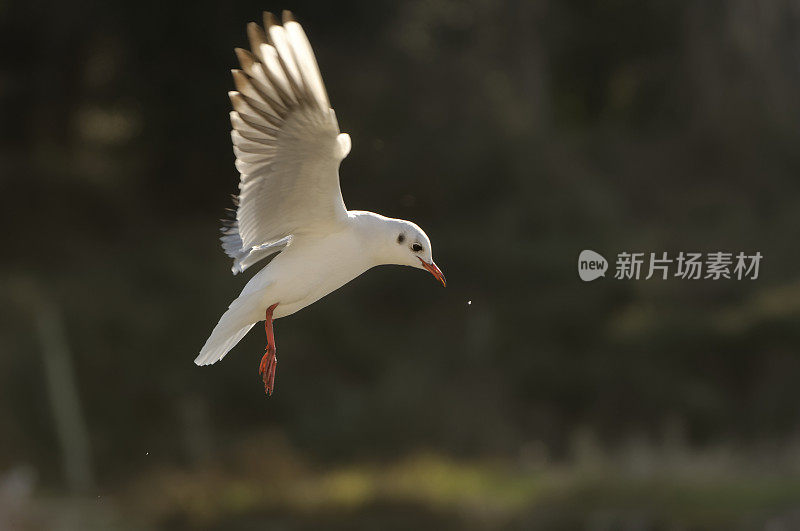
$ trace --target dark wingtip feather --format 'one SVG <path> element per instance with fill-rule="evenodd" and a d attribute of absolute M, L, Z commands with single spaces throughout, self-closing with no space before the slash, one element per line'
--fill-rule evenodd
<path fill-rule="evenodd" d="M 257 53 L 260 44 L 268 42 L 267 37 L 264 31 L 258 24 L 254 22 L 250 22 L 247 26 L 247 33 L 250 44 L 252 51 Z"/>
<path fill-rule="evenodd" d="M 235 48 L 234 50 L 238 61 L 242 68 L 245 68 L 255 62 L 255 58 L 251 52 L 245 49 L 241 48 Z"/>
<path fill-rule="evenodd" d="M 231 72 L 234 82 L 235 87 L 239 93 L 244 93 L 246 87 L 248 83 L 248 78 L 242 70 L 238 69 L 232 69 Z"/>
<path fill-rule="evenodd" d="M 277 20 L 275 16 L 269 11 L 265 11 L 263 14 L 264 28 L 268 31 L 270 27 L 277 24 Z"/>
<path fill-rule="evenodd" d="M 263 34 L 263 30 L 261 26 L 260 26 L 255 22 L 249 22 L 247 25 L 247 29 L 248 35 L 253 34 Z"/>

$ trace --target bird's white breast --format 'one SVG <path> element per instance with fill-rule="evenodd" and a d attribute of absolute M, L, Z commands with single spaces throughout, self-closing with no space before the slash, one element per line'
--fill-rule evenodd
<path fill-rule="evenodd" d="M 362 243 L 353 231 L 343 230 L 323 236 L 295 236 L 288 248 L 281 253 L 256 275 L 250 281 L 243 291 L 245 293 L 263 290 L 264 308 L 277 302 L 278 306 L 274 313 L 274 319 L 289 315 L 311 304 L 357 277 L 373 265 L 364 251 Z"/>

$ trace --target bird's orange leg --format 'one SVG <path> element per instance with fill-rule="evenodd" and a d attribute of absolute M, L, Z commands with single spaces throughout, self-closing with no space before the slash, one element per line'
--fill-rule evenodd
<path fill-rule="evenodd" d="M 278 306 L 278 302 L 266 309 L 265 318 L 265 328 L 267 340 L 267 344 L 266 351 L 260 362 L 259 372 L 263 380 L 267 396 L 271 396 L 274 389 L 274 382 L 277 365 L 276 348 L 274 339 L 272 319 L 273 311 Z"/>

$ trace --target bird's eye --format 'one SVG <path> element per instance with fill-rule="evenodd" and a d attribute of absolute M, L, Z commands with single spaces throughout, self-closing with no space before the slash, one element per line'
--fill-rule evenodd
<path fill-rule="evenodd" d="M 397 242 L 398 244 L 402 244 L 403 243 L 405 239 L 405 236 L 402 232 L 397 238 Z"/>
<path fill-rule="evenodd" d="M 418 252 L 422 251 L 423 247 L 418 243 L 414 243 L 412 246 L 412 251 L 414 252 Z"/>

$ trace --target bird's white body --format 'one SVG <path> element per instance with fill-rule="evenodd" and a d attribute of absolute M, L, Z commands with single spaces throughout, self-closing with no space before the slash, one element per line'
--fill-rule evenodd
<path fill-rule="evenodd" d="M 265 14 L 265 30 L 253 23 L 247 27 L 252 51 L 236 49 L 242 69 L 232 71 L 237 91 L 229 94 L 235 111 L 231 112 L 232 136 L 237 168 L 241 175 L 234 219 L 223 227 L 222 247 L 234 260 L 233 273 L 241 272 L 264 258 L 273 259 L 250 280 L 219 321 L 195 361 L 198 365 L 212 364 L 221 359 L 257 322 L 266 318 L 270 328 L 272 319 L 288 316 L 313 303 L 377 265 L 395 264 L 427 269 L 444 283 L 444 277 L 433 262 L 429 238 L 413 223 L 363 211 L 347 211 L 340 191 L 338 167 L 352 147 L 349 136 L 341 132 L 330 104 L 312 50 L 300 25 L 285 11 L 283 26 L 277 24 L 272 14 Z"/>
<path fill-rule="evenodd" d="M 291 244 L 248 282 L 241 295 L 259 292 L 263 308 L 279 303 L 273 314 L 275 319 L 293 314 L 346 284 L 376 265 L 372 251 L 373 245 L 369 237 L 372 233 L 363 222 L 371 213 L 351 213 L 345 222 L 327 234 L 294 235 Z"/>
<path fill-rule="evenodd" d="M 290 315 L 326 296 L 377 265 L 405 265 L 420 268 L 423 261 L 432 263 L 430 242 L 418 226 L 408 221 L 389 218 L 367 211 L 349 211 L 345 219 L 330 225 L 327 230 L 318 229 L 312 232 L 295 234 L 281 252 L 250 280 L 222 317 L 195 361 L 199 365 L 213 364 L 224 356 L 258 321 L 263 320 L 265 310 L 277 303 L 272 317 L 276 319 Z M 423 242 L 423 250 L 414 254 L 408 253 L 406 244 L 398 245 L 396 240 L 401 233 L 412 245 Z"/>

